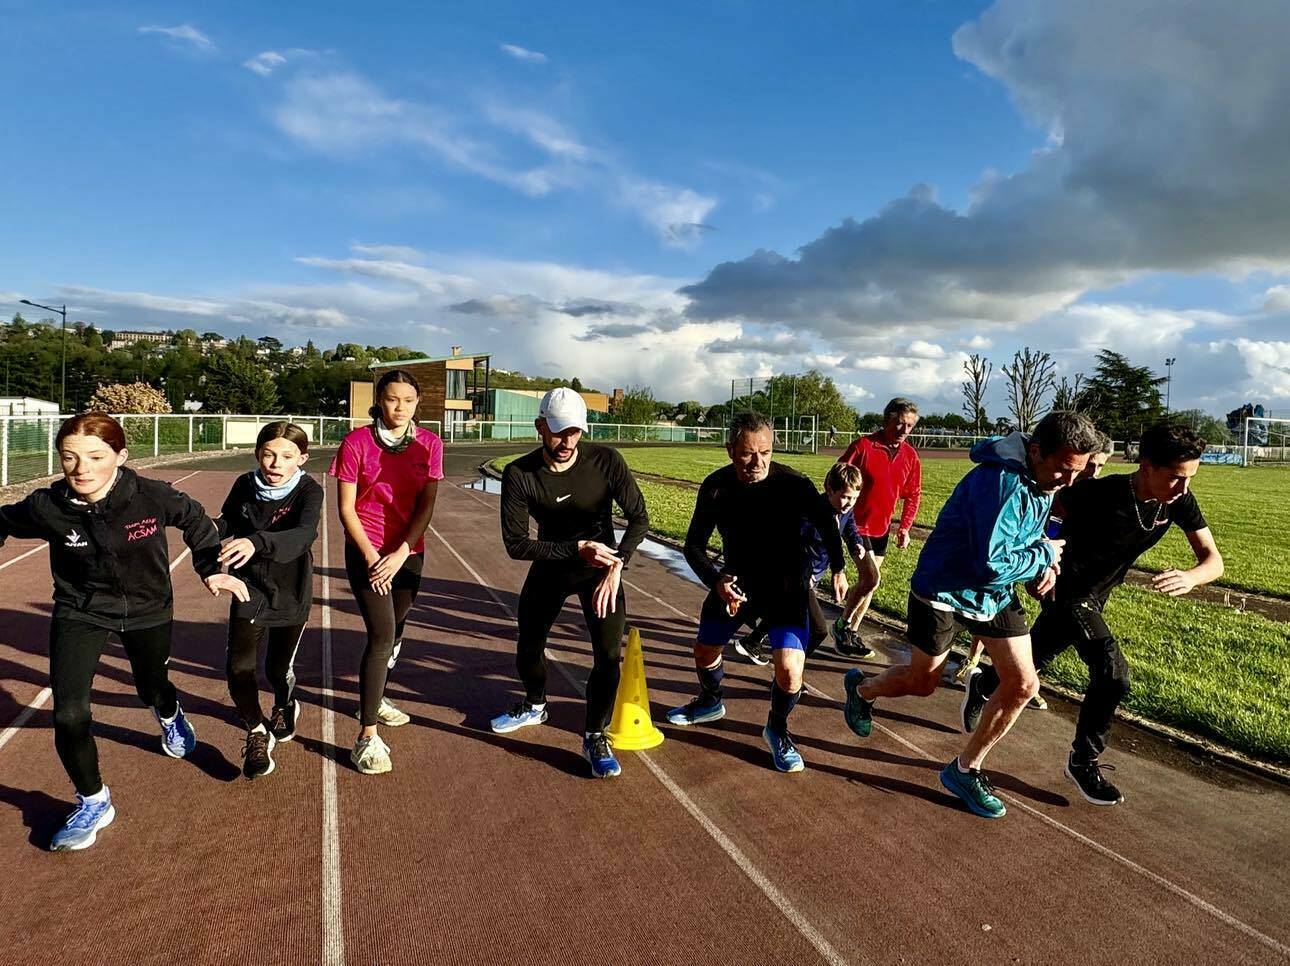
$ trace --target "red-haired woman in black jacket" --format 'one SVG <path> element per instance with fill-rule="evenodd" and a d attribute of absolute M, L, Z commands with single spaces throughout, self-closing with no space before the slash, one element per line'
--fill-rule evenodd
<path fill-rule="evenodd" d="M 68 418 L 55 438 L 65 479 L 0 509 L 0 545 L 9 537 L 43 539 L 49 543 L 55 603 L 50 630 L 50 661 L 55 747 L 77 791 L 78 807 L 50 841 L 52 850 L 83 849 L 93 844 L 97 832 L 116 817 L 108 789 L 101 780 L 91 725 L 90 697 L 93 678 L 109 633 L 118 635 L 130 660 L 137 693 L 158 719 L 162 733 L 162 750 L 171 757 L 183 757 L 195 748 L 196 737 L 180 706 L 176 691 L 168 676 L 173 601 L 166 527 L 179 528 L 192 554 L 194 567 L 214 596 L 225 590 L 246 600 L 246 586 L 236 577 L 220 573 L 218 529 L 199 503 L 164 482 L 143 478 L 124 466 L 128 456 L 124 431 L 114 419 L 99 412 Z"/>

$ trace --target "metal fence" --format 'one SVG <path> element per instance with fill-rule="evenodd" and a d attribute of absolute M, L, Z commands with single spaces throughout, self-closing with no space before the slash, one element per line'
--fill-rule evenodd
<path fill-rule="evenodd" d="M 129 452 L 136 457 L 252 448 L 261 429 L 266 423 L 286 419 L 301 426 L 315 445 L 334 446 L 356 425 L 366 424 L 366 420 L 352 422 L 349 418 L 289 415 L 179 414 L 113 414 L 125 430 Z M 54 445 L 55 435 L 67 415 L 0 416 L 0 486 L 52 475 L 58 470 L 58 460 Z M 438 433 L 440 424 L 436 421 L 425 425 Z"/>

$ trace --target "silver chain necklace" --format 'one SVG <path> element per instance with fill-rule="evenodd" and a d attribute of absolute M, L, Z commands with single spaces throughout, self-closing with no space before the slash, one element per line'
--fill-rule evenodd
<path fill-rule="evenodd" d="M 1148 500 L 1147 503 L 1155 503 L 1156 507 L 1152 515 L 1152 520 L 1150 524 L 1144 521 L 1136 494 L 1135 480 L 1138 474 L 1134 473 L 1128 477 L 1130 485 L 1130 494 L 1138 524 L 1143 532 L 1150 533 L 1167 519 L 1167 507 L 1154 500 Z M 1163 509 L 1164 515 L 1160 515 Z"/>

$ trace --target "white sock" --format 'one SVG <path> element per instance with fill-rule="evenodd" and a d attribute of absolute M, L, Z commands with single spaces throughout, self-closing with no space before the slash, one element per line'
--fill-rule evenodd
<path fill-rule="evenodd" d="M 543 702 L 538 704 L 532 704 L 531 706 L 532 710 L 537 711 L 544 710 L 546 702 Z"/>
<path fill-rule="evenodd" d="M 252 733 L 266 733 L 267 729 L 264 723 L 262 722 L 250 731 Z"/>
<path fill-rule="evenodd" d="M 83 801 L 87 803 L 99 804 L 108 801 L 109 794 L 107 786 L 103 785 L 100 790 L 92 795 L 88 795 L 82 796 Z"/>
<path fill-rule="evenodd" d="M 961 759 L 962 758 L 956 757 L 956 765 L 960 773 L 967 774 L 970 772 L 970 769 L 963 766 Z"/>

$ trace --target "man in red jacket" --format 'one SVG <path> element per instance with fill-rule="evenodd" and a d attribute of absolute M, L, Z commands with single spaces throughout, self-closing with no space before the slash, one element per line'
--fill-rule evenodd
<path fill-rule="evenodd" d="M 896 547 L 903 550 L 907 547 L 921 497 L 921 464 L 915 449 L 906 441 L 919 420 L 918 405 L 905 397 L 896 397 L 889 402 L 883 412 L 884 424 L 881 430 L 855 440 L 838 461 L 858 466 L 864 479 L 860 497 L 854 511 L 855 526 L 864 539 L 867 553 L 859 562 L 859 579 L 847 596 L 843 616 L 836 621 L 833 628 L 835 647 L 840 654 L 866 658 L 873 653 L 860 639 L 858 630 L 880 580 L 880 569 L 888 548 L 890 525 L 896 502 L 904 501 L 896 536 Z"/>

